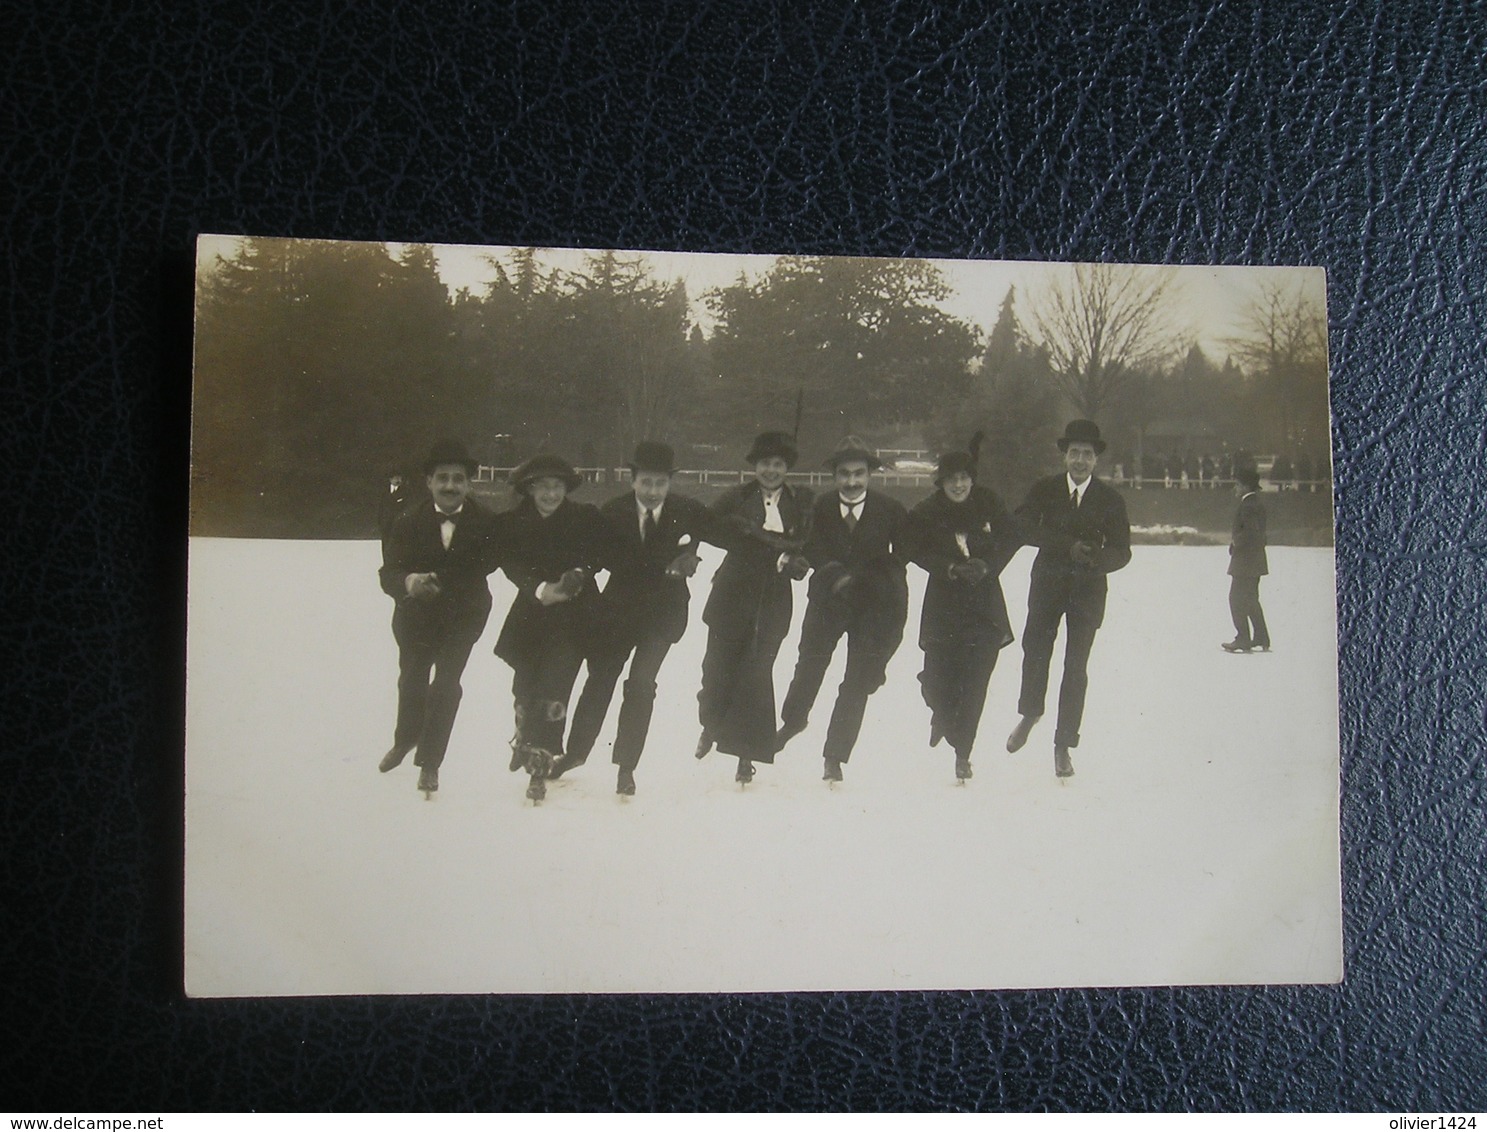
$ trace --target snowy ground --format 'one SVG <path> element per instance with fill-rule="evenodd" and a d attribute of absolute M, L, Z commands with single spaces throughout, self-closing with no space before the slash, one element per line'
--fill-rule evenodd
<path fill-rule="evenodd" d="M 507 772 L 511 673 L 490 651 L 513 591 L 494 577 L 495 613 L 464 674 L 465 695 L 435 802 L 416 793 L 413 762 L 383 776 L 375 768 L 392 735 L 396 669 L 389 600 L 376 587 L 376 543 L 191 540 L 187 732 L 186 972 L 191 995 L 970 988 L 1336 981 L 1341 975 L 1334 577 L 1331 550 L 1274 548 L 1262 595 L 1277 651 L 1231 657 L 1224 548 L 1136 547 L 1131 565 L 1112 577 L 1108 618 L 1096 642 L 1077 776 L 1062 785 L 1052 774 L 1052 714 L 1015 757 L 1003 749 L 1015 715 L 1021 642 L 1007 649 L 994 676 L 969 786 L 955 786 L 950 751 L 927 749 L 928 716 L 919 695 L 916 632 L 924 575 L 911 567 L 911 622 L 840 787 L 821 782 L 820 745 L 842 659 L 828 676 L 810 728 L 741 792 L 729 757 L 694 760 L 696 686 L 706 633 L 698 618 L 718 552 L 710 552 L 693 586 L 693 625 L 668 658 L 634 799 L 617 798 L 608 753 L 614 718 L 587 766 L 554 784 L 540 809 L 524 802 L 524 778 Z M 1021 631 L 1032 552 L 1024 550 L 1002 576 L 1015 627 Z M 795 658 L 793 632 L 775 674 L 781 699 Z"/>

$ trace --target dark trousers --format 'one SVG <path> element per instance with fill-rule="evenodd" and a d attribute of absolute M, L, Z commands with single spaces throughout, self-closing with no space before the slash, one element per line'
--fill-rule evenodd
<path fill-rule="evenodd" d="M 1063 675 L 1059 693 L 1058 714 L 1054 743 L 1059 746 L 1077 747 L 1088 683 L 1087 662 L 1100 621 L 1098 617 L 1079 605 L 1038 600 L 1030 595 L 1029 613 L 1023 638 L 1024 658 L 1018 711 L 1023 716 L 1040 716 L 1044 713 L 1051 658 L 1060 620 L 1067 620 L 1067 636 Z"/>
<path fill-rule="evenodd" d="M 628 661 L 630 665 L 629 676 L 625 682 L 612 758 L 615 765 L 633 772 L 643 751 L 653 710 L 658 674 L 672 642 L 656 636 L 646 636 L 634 645 L 607 649 L 588 661 L 585 682 L 574 710 L 568 741 L 568 755 L 580 763 L 586 761 L 602 727 L 620 675 Z"/>
<path fill-rule="evenodd" d="M 731 635 L 714 630 L 709 633 L 698 696 L 700 725 L 723 753 L 762 762 L 772 762 L 775 733 L 775 705 L 773 685 L 773 669 L 781 639 Z"/>
<path fill-rule="evenodd" d="M 514 668 L 513 685 L 518 733 L 522 742 L 556 755 L 563 754 L 563 739 L 568 703 L 582 660 L 582 653 L 577 643 L 560 636 L 546 641 L 541 649 Z"/>
<path fill-rule="evenodd" d="M 398 708 L 393 745 L 404 750 L 416 747 L 415 765 L 438 769 L 443 761 L 462 694 L 461 677 L 474 643 L 473 639 L 452 636 L 436 642 L 410 640 L 404 635 L 399 641 Z"/>
<path fill-rule="evenodd" d="M 968 758 L 973 748 L 985 702 L 990 678 L 1000 651 L 990 640 L 976 640 L 967 643 L 931 646 L 925 649 L 924 667 L 919 677 L 925 702 L 932 712 L 932 727 L 947 739 L 958 757 Z"/>
<path fill-rule="evenodd" d="M 791 730 L 803 730 L 841 635 L 847 635 L 848 647 L 846 670 L 838 692 L 823 749 L 824 758 L 847 763 L 860 731 L 867 700 L 886 680 L 886 668 L 901 639 L 901 632 L 892 635 L 863 617 L 850 617 L 827 601 L 811 601 L 803 622 L 797 665 L 782 710 L 782 723 Z"/>
<path fill-rule="evenodd" d="M 1259 598 L 1260 576 L 1233 576 L 1231 580 L 1229 602 L 1232 620 L 1236 630 L 1236 642 L 1243 647 L 1256 646 L 1268 648 L 1271 642 Z"/>

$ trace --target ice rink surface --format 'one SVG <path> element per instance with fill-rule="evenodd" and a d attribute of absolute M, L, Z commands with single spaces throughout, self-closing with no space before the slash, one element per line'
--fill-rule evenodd
<path fill-rule="evenodd" d="M 993 678 L 968 786 L 955 785 L 951 751 L 929 748 L 916 633 L 925 575 L 911 566 L 910 624 L 839 787 L 822 783 L 820 747 L 846 648 L 828 674 L 809 729 L 741 791 L 729 756 L 695 760 L 697 683 L 706 632 L 699 616 L 720 552 L 709 549 L 693 586 L 692 623 L 662 669 L 656 711 L 633 799 L 618 798 L 608 752 L 620 695 L 590 762 L 553 785 L 540 808 L 524 800 L 525 777 L 509 773 L 510 670 L 490 652 L 514 590 L 501 574 L 491 578 L 496 608 L 464 674 L 464 698 L 434 802 L 415 792 L 412 759 L 385 776 L 375 766 L 391 742 L 397 665 L 389 599 L 377 588 L 378 543 L 192 539 L 188 653 L 185 953 L 188 993 L 201 996 L 456 992 L 618 992 L 1004 988 L 1337 981 L 1341 976 L 1335 584 L 1331 549 L 1272 547 L 1262 594 L 1275 652 L 1230 656 L 1225 547 L 1136 547 L 1129 567 L 1111 577 L 1108 613 L 1091 657 L 1089 694 L 1074 778 L 1060 784 L 1052 771 L 1052 714 L 1062 650 L 1055 652 L 1049 713 L 1020 754 L 1005 753 L 1020 679 L 1021 640 L 1004 650 Z M 1025 547 L 1001 578 L 1020 637 L 1032 552 Z M 806 590 L 799 585 L 794 625 L 774 672 L 779 700 L 790 679 Z"/>

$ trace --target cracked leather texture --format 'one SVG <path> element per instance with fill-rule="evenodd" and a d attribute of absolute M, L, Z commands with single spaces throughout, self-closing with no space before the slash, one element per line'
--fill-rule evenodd
<path fill-rule="evenodd" d="M 0 1094 L 20 1110 L 543 1108 L 1487 1109 L 1487 1001 L 1482 589 L 1487 66 L 1481 5 L 1156 2 L 1144 4 L 433 3 L 85 4 L 7 3 L 0 207 L 5 224 L 6 703 L 3 760 L 6 1048 Z M 183 606 L 192 245 L 197 232 L 750 251 L 1326 265 L 1329 285 L 1337 488 L 1346 980 L 1341 986 L 919 994 L 184 1001 L 180 987 Z"/>

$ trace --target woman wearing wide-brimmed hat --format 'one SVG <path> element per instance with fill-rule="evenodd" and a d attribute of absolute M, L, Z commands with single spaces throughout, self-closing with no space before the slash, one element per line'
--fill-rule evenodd
<path fill-rule="evenodd" d="M 744 460 L 755 469 L 755 479 L 730 489 L 711 505 L 713 531 L 707 539 L 728 551 L 714 578 L 703 616 L 709 632 L 698 701 L 702 734 L 694 754 L 703 759 L 713 747 L 739 759 L 736 780 L 743 785 L 753 780 L 757 762 L 773 763 L 775 730 L 774 661 L 791 622 L 793 610 L 792 581 L 802 579 L 810 568 L 800 551 L 808 532 L 812 492 L 786 483 L 786 475 L 798 456 L 795 442 L 787 432 L 763 432 L 755 440 Z"/>
<path fill-rule="evenodd" d="M 596 596 L 591 578 L 604 564 L 609 551 L 606 525 L 596 507 L 567 498 L 583 479 L 563 458 L 545 453 L 531 458 L 512 472 L 510 479 L 519 499 L 516 507 L 500 517 L 505 554 L 503 568 L 518 591 L 499 635 L 494 653 L 512 667 L 517 733 L 513 741 L 512 771 L 523 769 L 531 776 L 527 794 L 535 803 L 546 795 L 545 780 L 554 761 L 563 755 L 563 738 L 572 688 L 594 631 Z"/>
<path fill-rule="evenodd" d="M 944 737 L 954 751 L 956 778 L 963 782 L 972 776 L 970 760 L 991 676 L 1000 652 L 1014 638 L 999 578 L 1001 571 L 1023 542 L 1020 527 L 996 492 L 978 482 L 978 455 L 983 435 L 977 432 L 966 450 L 942 453 L 935 472 L 936 491 L 910 510 L 912 560 L 928 574 L 920 622 L 919 644 L 924 653 L 924 666 L 919 678 L 931 716 L 930 747 L 937 746 Z"/>

